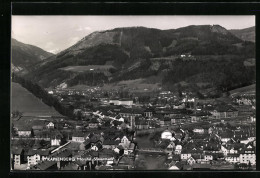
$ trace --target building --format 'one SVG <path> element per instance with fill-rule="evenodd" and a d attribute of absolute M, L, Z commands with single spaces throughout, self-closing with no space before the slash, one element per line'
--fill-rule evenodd
<path fill-rule="evenodd" d="M 29 126 L 16 126 L 18 135 L 20 137 L 30 137 L 32 133 L 32 128 Z"/>
<path fill-rule="evenodd" d="M 194 131 L 193 132 L 197 134 L 204 134 L 204 129 L 202 128 L 196 128 L 192 130 Z"/>
<path fill-rule="evenodd" d="M 14 162 L 14 165 L 21 165 L 23 163 L 24 159 L 23 156 L 24 158 L 24 150 L 21 148 L 15 148 L 17 149 L 12 149 L 13 158 Z"/>
<path fill-rule="evenodd" d="M 187 159 L 187 163 L 190 165 L 192 165 L 196 163 L 196 161 L 192 156 Z"/>
<path fill-rule="evenodd" d="M 54 129 L 54 123 L 52 122 L 50 122 L 45 126 L 49 129 Z"/>
<path fill-rule="evenodd" d="M 161 133 L 161 139 L 168 139 L 168 140 L 172 139 L 172 134 L 169 130 L 165 130 L 165 131 Z"/>
<path fill-rule="evenodd" d="M 119 105 L 121 105 L 132 106 L 133 104 L 133 100 L 128 98 L 123 98 L 125 99 L 120 99 L 119 101 Z"/>
<path fill-rule="evenodd" d="M 182 150 L 182 146 L 180 145 L 176 145 L 174 153 L 177 154 L 181 154 Z"/>
<path fill-rule="evenodd" d="M 177 115 L 171 118 L 171 124 L 175 124 L 182 123 L 187 121 L 187 118 L 183 115 Z"/>
<path fill-rule="evenodd" d="M 161 127 L 166 126 L 172 125 L 171 124 L 171 119 L 167 117 L 163 117 L 165 118 L 161 118 L 160 121 L 160 125 Z"/>
<path fill-rule="evenodd" d="M 232 163 L 236 163 L 240 162 L 240 158 L 239 154 L 227 154 L 225 158 L 226 161 Z"/>
<path fill-rule="evenodd" d="M 52 138 L 51 141 L 51 146 L 60 146 L 61 140 L 60 138 Z"/>
<path fill-rule="evenodd" d="M 219 105 L 212 111 L 211 112 L 212 116 L 217 119 L 224 118 L 228 118 L 237 117 L 238 115 L 238 110 L 232 106 L 230 105 Z"/>
<path fill-rule="evenodd" d="M 155 112 L 156 111 L 152 108 L 146 108 L 144 112 L 144 116 L 147 117 L 152 117 Z"/>
<path fill-rule="evenodd" d="M 213 159 L 213 155 L 209 154 L 210 153 L 205 153 L 204 156 L 204 160 L 207 161 L 212 161 Z"/>
<path fill-rule="evenodd" d="M 257 164 L 256 163 L 256 160 L 255 147 L 253 147 L 253 146 L 249 144 L 248 146 L 247 144 L 247 147 L 241 151 L 239 157 L 239 161 L 240 163 L 244 163 L 249 164 L 249 162 L 253 165 Z"/>
<path fill-rule="evenodd" d="M 79 132 L 74 132 L 76 133 L 73 133 L 72 137 L 72 141 L 77 142 L 84 142 L 85 141 L 85 137 L 83 133 Z"/>
<path fill-rule="evenodd" d="M 148 121 L 144 120 L 138 120 L 136 121 L 135 122 L 135 128 L 139 130 L 146 129 L 148 129 L 149 128 Z"/>
<path fill-rule="evenodd" d="M 49 150 L 40 150 L 30 149 L 27 154 L 27 156 L 28 166 L 35 165 L 41 161 L 42 160 L 46 159 L 49 155 Z"/>
<path fill-rule="evenodd" d="M 191 153 L 186 150 L 183 150 L 181 153 L 181 160 L 186 160 L 191 157 Z"/>
<path fill-rule="evenodd" d="M 110 99 L 109 102 L 110 104 L 117 105 L 121 105 L 132 106 L 133 104 L 133 100 L 128 98 L 120 99 L 119 99 L 113 98 L 115 99 Z"/>

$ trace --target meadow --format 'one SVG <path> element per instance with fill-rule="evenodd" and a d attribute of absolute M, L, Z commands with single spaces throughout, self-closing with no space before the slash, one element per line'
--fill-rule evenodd
<path fill-rule="evenodd" d="M 50 107 L 42 102 L 41 100 L 36 97 L 31 93 L 20 85 L 20 84 L 12 82 L 11 91 L 11 111 L 15 111 L 17 110 L 23 113 L 24 116 L 60 116 L 60 115 L 54 108 Z"/>

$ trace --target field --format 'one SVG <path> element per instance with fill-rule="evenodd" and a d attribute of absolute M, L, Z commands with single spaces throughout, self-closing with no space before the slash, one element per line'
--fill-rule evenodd
<path fill-rule="evenodd" d="M 137 79 L 133 80 L 127 80 L 114 83 L 107 84 L 103 84 L 105 85 L 100 88 L 103 90 L 118 90 L 124 88 L 124 89 L 128 89 L 133 92 L 149 92 L 157 90 L 161 87 L 159 83 L 154 83 L 148 82 L 144 79 Z M 87 89 L 96 88 L 86 85 L 78 85 L 74 86 L 68 88 L 73 89 L 83 90 Z"/>
<path fill-rule="evenodd" d="M 231 91 L 230 92 L 231 95 L 234 96 L 238 94 L 255 94 L 256 90 L 256 86 L 257 85 L 253 84 L 245 87 L 235 89 Z"/>
<path fill-rule="evenodd" d="M 159 87 L 159 83 L 149 83 L 144 79 L 137 79 L 133 80 L 127 80 L 121 81 L 117 83 L 103 85 L 105 86 L 103 88 L 108 90 L 112 89 L 127 88 L 134 92 L 141 92 L 157 90 L 160 86 Z"/>
<path fill-rule="evenodd" d="M 63 68 L 59 68 L 62 70 L 76 72 L 84 72 L 91 71 L 93 68 L 94 72 L 96 70 L 100 71 L 104 70 L 108 70 L 112 68 L 115 68 L 111 65 L 88 65 L 86 66 L 68 66 Z"/>
<path fill-rule="evenodd" d="M 45 104 L 39 99 L 32 94 L 27 90 L 21 86 L 22 85 L 16 83 L 12 83 L 11 90 L 11 109 L 12 111 L 17 110 L 23 113 L 24 116 L 60 116 L 60 115 L 54 108 L 50 107 Z"/>

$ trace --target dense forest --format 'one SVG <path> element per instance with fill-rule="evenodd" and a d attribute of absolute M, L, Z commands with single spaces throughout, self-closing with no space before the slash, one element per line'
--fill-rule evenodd
<path fill-rule="evenodd" d="M 211 83 L 211 85 L 216 87 L 223 92 L 231 90 L 235 88 L 246 86 L 254 83 L 256 78 L 255 73 L 255 66 L 244 66 L 243 60 L 238 59 L 222 60 L 200 61 L 187 61 L 177 60 L 173 62 L 173 67 L 167 74 L 163 79 L 163 85 L 165 86 L 175 84 L 179 82 L 184 81 L 192 77 L 193 82 L 199 81 L 200 82 L 207 82 Z"/>

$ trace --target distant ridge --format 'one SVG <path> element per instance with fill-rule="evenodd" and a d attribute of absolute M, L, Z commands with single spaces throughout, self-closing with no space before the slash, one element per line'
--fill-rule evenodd
<path fill-rule="evenodd" d="M 245 41 L 248 41 L 255 42 L 255 26 L 254 26 L 252 27 L 251 27 L 243 29 L 234 29 L 228 30 L 232 33 L 239 38 Z"/>
<path fill-rule="evenodd" d="M 23 43 L 18 41 L 18 40 L 11 38 L 12 53 L 11 57 L 12 56 L 11 60 L 12 64 L 12 71 L 17 72 L 23 70 L 27 70 L 30 66 L 35 64 L 39 62 L 44 60 L 53 55 L 52 53 L 45 51 L 42 49 L 38 47 L 28 44 Z"/>

